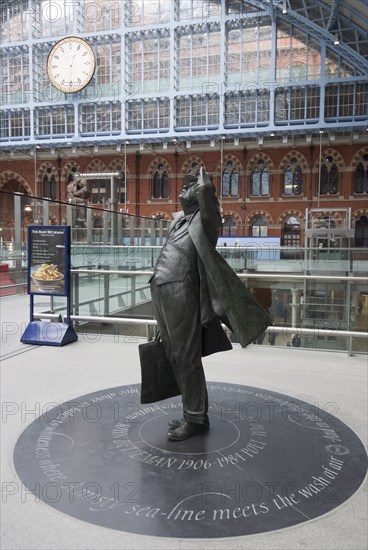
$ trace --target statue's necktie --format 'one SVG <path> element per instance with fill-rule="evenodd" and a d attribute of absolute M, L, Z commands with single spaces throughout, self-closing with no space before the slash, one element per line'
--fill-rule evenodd
<path fill-rule="evenodd" d="M 182 227 L 187 220 L 185 216 L 183 216 L 178 222 L 175 227 L 175 231 L 176 231 Z"/>

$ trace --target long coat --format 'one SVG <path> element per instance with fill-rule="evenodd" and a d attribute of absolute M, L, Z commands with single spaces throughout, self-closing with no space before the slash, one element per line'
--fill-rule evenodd
<path fill-rule="evenodd" d="M 202 356 L 231 349 L 232 346 L 223 329 L 222 322 L 236 333 L 243 348 L 260 336 L 272 322 L 267 313 L 256 300 L 227 263 L 215 249 L 221 220 L 217 202 L 212 185 L 201 185 L 197 193 L 199 207 L 194 213 L 189 221 L 188 232 L 196 250 L 200 289 L 200 321 L 202 332 Z M 140 353 L 142 374 L 141 403 L 150 403 L 175 396 L 181 393 L 174 376 L 172 368 L 168 361 L 160 362 L 151 347 L 154 342 L 140 345 Z M 172 232 L 176 225 L 184 217 L 184 212 L 177 212 L 168 232 Z"/>
<path fill-rule="evenodd" d="M 221 325 L 222 322 L 231 330 L 237 334 L 241 346 L 245 347 L 256 340 L 259 335 L 263 333 L 272 322 L 267 312 L 256 300 L 225 260 L 216 250 L 218 231 L 221 220 L 218 209 L 217 203 L 212 186 L 202 185 L 197 195 L 199 207 L 190 220 L 188 230 L 197 252 L 200 277 L 200 301 L 203 343 L 203 355 L 207 355 L 228 349 L 232 347 Z M 172 230 L 184 215 L 184 211 L 176 214 L 175 219 L 170 229 Z"/>

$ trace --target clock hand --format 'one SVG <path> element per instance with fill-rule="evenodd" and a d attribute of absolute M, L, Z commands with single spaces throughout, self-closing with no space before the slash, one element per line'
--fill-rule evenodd
<path fill-rule="evenodd" d="M 76 56 L 76 55 L 75 53 L 72 57 L 71 63 L 70 64 L 69 81 L 70 82 L 72 82 L 72 71 L 74 60 Z"/>

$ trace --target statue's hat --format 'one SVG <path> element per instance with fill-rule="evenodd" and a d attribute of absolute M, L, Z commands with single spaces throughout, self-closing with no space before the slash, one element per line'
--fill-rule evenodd
<path fill-rule="evenodd" d="M 197 182 L 198 180 L 197 176 L 195 176 L 191 174 L 186 174 L 184 177 L 183 181 L 183 185 L 189 186 L 190 185 Z"/>

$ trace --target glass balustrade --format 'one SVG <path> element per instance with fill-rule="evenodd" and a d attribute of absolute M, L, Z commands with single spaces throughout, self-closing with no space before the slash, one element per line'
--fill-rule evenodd
<path fill-rule="evenodd" d="M 115 331 L 114 320 L 132 319 L 127 331 L 139 321 L 152 320 L 149 278 L 166 237 L 167 225 L 165 221 L 129 216 L 124 213 L 86 206 L 81 214 L 79 206 L 17 195 L 1 194 L 0 218 L 2 222 L 0 235 L 0 296 L 27 293 L 27 227 L 31 224 L 69 224 L 72 228 L 72 314 L 78 331 L 104 324 L 106 331 Z M 257 344 L 367 353 L 368 311 L 368 285 L 366 275 L 368 268 L 368 250 L 343 248 L 331 249 L 292 247 L 239 247 L 221 246 L 218 251 L 250 289 L 261 304 L 269 310 L 275 328 L 260 337 Z M 35 296 L 36 314 L 48 316 L 52 319 L 66 315 L 66 299 L 62 297 Z M 8 220 L 11 209 L 14 214 L 12 220 Z"/>

